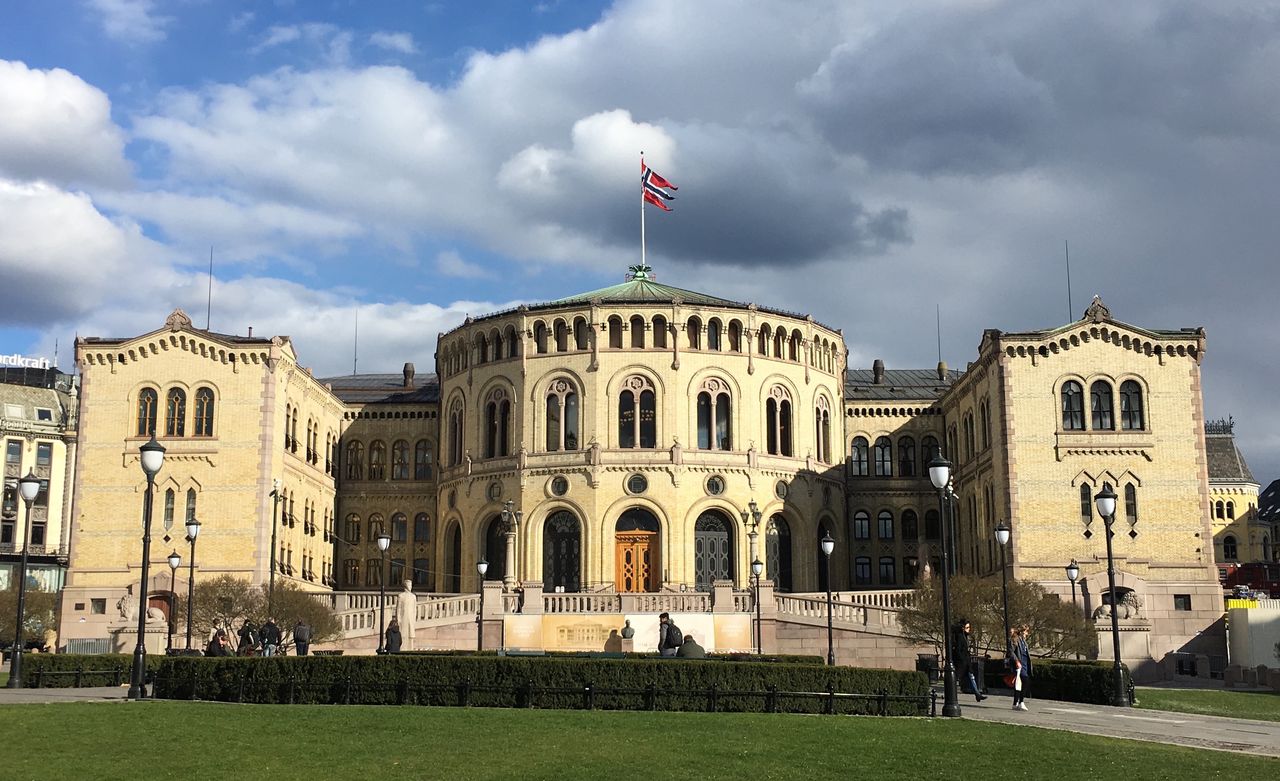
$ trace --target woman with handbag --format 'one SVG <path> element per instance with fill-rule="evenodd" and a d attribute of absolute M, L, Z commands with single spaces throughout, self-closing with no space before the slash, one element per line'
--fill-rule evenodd
<path fill-rule="evenodd" d="M 1032 666 L 1028 643 L 1029 627 L 1025 626 L 1018 628 L 1014 628 L 1010 630 L 1007 658 L 1007 663 L 1014 691 L 1013 710 L 1028 711 L 1024 701 L 1029 688 Z"/>

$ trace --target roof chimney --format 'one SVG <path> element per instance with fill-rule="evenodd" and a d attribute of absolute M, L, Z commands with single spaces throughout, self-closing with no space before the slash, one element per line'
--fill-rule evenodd
<path fill-rule="evenodd" d="M 883 360 L 878 358 L 874 360 L 872 369 L 873 373 L 873 383 L 878 385 L 884 383 L 884 372 L 885 372 Z"/>
<path fill-rule="evenodd" d="M 940 360 L 937 365 L 937 376 L 940 381 L 945 381 L 947 376 L 947 364 L 943 361 Z"/>
<path fill-rule="evenodd" d="M 249 325 L 248 330 L 248 338 L 252 338 L 253 334 L 253 327 Z"/>
<path fill-rule="evenodd" d="M 404 387 L 407 388 L 412 388 L 415 374 L 415 369 L 414 364 L 410 362 L 406 362 L 403 367 Z"/>

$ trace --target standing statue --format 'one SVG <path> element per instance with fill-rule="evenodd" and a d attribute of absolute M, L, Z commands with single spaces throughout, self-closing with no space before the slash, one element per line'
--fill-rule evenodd
<path fill-rule="evenodd" d="M 412 590 L 412 580 L 403 580 L 404 589 L 398 596 L 395 612 L 395 617 L 399 625 L 402 639 L 407 642 L 407 650 L 413 650 L 413 640 L 415 636 L 416 622 L 416 597 Z"/>

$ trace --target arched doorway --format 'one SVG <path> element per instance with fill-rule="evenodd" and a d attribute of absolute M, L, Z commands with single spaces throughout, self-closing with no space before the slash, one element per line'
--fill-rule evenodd
<path fill-rule="evenodd" d="M 554 592 L 558 589 L 568 592 L 580 591 L 581 553 L 581 535 L 579 522 L 573 514 L 563 509 L 552 514 L 544 523 L 543 536 L 543 554 L 544 592 Z"/>
<path fill-rule="evenodd" d="M 505 578 L 506 550 L 506 544 L 505 525 L 500 516 L 494 516 L 488 524 L 486 529 L 484 557 L 489 565 L 484 579 L 492 581 L 501 581 Z"/>
<path fill-rule="evenodd" d="M 780 591 L 789 592 L 793 590 L 792 577 L 792 543 L 789 525 L 781 514 L 775 514 L 770 519 L 766 528 L 766 561 L 767 573 L 774 582 L 775 588 Z"/>
<path fill-rule="evenodd" d="M 734 575 L 731 524 L 720 511 L 708 510 L 699 515 L 695 523 L 694 546 L 695 590 L 709 592 L 714 580 L 732 579 Z"/>
<path fill-rule="evenodd" d="M 634 592 L 657 591 L 659 586 L 659 546 L 660 536 L 658 520 L 650 511 L 636 506 L 625 511 L 616 523 L 615 530 L 615 585 L 618 592 Z"/>
<path fill-rule="evenodd" d="M 445 537 L 446 564 L 445 581 L 444 585 L 446 593 L 461 593 L 461 534 L 459 525 L 455 522 L 450 525 Z"/>

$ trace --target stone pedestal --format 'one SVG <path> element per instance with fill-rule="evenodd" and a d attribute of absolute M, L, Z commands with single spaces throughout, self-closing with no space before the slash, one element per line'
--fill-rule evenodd
<path fill-rule="evenodd" d="M 145 626 L 144 637 L 144 646 L 148 654 L 155 655 L 165 655 L 169 635 L 167 625 L 163 623 L 150 623 Z M 132 655 L 136 649 L 137 639 L 136 626 L 117 626 L 110 629 L 112 653 Z"/>

